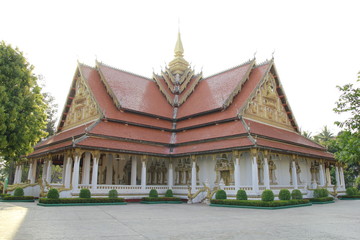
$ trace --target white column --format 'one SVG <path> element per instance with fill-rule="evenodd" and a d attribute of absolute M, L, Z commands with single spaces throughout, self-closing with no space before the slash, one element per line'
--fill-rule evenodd
<path fill-rule="evenodd" d="M 30 183 L 31 181 L 33 169 L 33 162 L 31 159 L 29 166 L 29 168 L 27 180 L 29 180 Z"/>
<path fill-rule="evenodd" d="M 113 166 L 112 162 L 113 160 L 113 156 L 112 154 L 108 154 L 107 157 L 107 163 L 106 167 L 107 165 L 106 178 L 106 183 L 107 185 L 111 185 L 112 184 L 113 170 Z"/>
<path fill-rule="evenodd" d="M 320 186 L 325 186 L 326 182 L 325 184 L 325 179 L 324 172 L 323 163 L 320 163 L 319 167 L 320 181 Z"/>
<path fill-rule="evenodd" d="M 86 152 L 84 155 L 82 169 L 82 179 L 81 183 L 84 184 L 90 184 L 90 166 L 91 156 L 90 152 Z"/>
<path fill-rule="evenodd" d="M 195 159 L 193 159 L 192 164 L 191 180 L 191 183 L 192 191 L 196 191 L 196 172 L 197 174 L 196 167 L 196 163 Z"/>
<path fill-rule="evenodd" d="M 71 154 L 67 155 L 66 169 L 65 176 L 65 180 L 64 185 L 65 183 L 65 188 L 70 188 L 71 179 L 72 167 L 72 159 L 70 155 Z"/>
<path fill-rule="evenodd" d="M 145 190 L 146 188 L 146 164 L 145 159 L 143 156 L 142 163 L 141 179 L 141 186 L 142 190 Z"/>
<path fill-rule="evenodd" d="M 270 182 L 269 169 L 268 160 L 268 156 L 269 155 L 265 154 L 264 161 L 264 184 L 266 189 L 270 189 Z"/>
<path fill-rule="evenodd" d="M 31 184 L 35 183 L 36 179 L 37 167 L 37 161 L 36 159 L 33 161 L 32 174 L 30 181 Z"/>
<path fill-rule="evenodd" d="M 345 189 L 345 183 L 344 174 L 343 167 L 340 167 L 340 179 L 342 188 Z"/>
<path fill-rule="evenodd" d="M 236 191 L 240 189 L 240 163 L 239 158 L 236 158 L 235 160 L 234 171 L 235 185 L 235 189 Z"/>
<path fill-rule="evenodd" d="M 42 181 L 44 182 L 46 180 L 47 166 L 48 162 L 44 159 L 42 173 Z"/>
<path fill-rule="evenodd" d="M 78 189 L 79 179 L 79 172 L 80 156 L 82 155 L 78 154 L 75 154 L 74 165 L 72 181 L 72 185 L 74 190 L 77 190 Z"/>
<path fill-rule="evenodd" d="M 46 179 L 47 183 L 51 183 L 52 169 L 52 160 L 49 160 L 47 166 Z"/>
<path fill-rule="evenodd" d="M 137 171 L 137 159 L 134 155 L 132 158 L 131 173 L 131 185 L 136 185 Z"/>
<path fill-rule="evenodd" d="M 327 184 L 328 186 L 332 185 L 331 180 L 330 170 L 329 167 L 326 167 L 325 171 Z"/>
<path fill-rule="evenodd" d="M 252 149 L 252 181 L 253 192 L 257 193 L 259 192 L 258 177 L 258 173 L 257 156 L 257 151 L 254 149 Z"/>
<path fill-rule="evenodd" d="M 93 160 L 92 177 L 92 190 L 96 190 L 97 188 L 98 171 L 98 166 L 100 154 L 96 153 L 93 156 Z"/>
<path fill-rule="evenodd" d="M 174 183 L 173 176 L 173 166 L 172 162 L 169 162 L 168 171 L 168 188 L 171 189 L 172 189 Z"/>
<path fill-rule="evenodd" d="M 337 188 L 340 188 L 341 184 L 340 182 L 339 169 L 337 165 L 335 168 L 336 182 Z"/>
<path fill-rule="evenodd" d="M 63 162 L 62 173 L 62 183 L 65 187 L 65 179 L 67 164 L 68 159 L 67 158 L 65 154 L 64 156 Z"/>
<path fill-rule="evenodd" d="M 294 189 L 298 189 L 297 175 L 296 166 L 296 165 L 295 161 L 292 161 L 292 180 L 294 188 Z"/>

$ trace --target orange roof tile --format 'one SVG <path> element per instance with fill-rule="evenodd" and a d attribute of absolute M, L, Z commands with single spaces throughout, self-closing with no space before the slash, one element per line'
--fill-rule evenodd
<path fill-rule="evenodd" d="M 128 125 L 120 123 L 110 122 L 101 122 L 93 128 L 90 132 L 91 134 L 95 134 L 108 136 L 113 137 L 129 139 L 147 141 L 154 142 L 158 142 L 162 143 L 169 144 L 171 136 L 171 132 L 163 131 L 156 129 L 147 128 Z"/>

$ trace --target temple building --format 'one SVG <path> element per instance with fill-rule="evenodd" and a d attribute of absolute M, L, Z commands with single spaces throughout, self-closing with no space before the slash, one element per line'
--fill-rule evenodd
<path fill-rule="evenodd" d="M 118 69 L 97 61 L 93 67 L 78 63 L 55 135 L 38 144 L 27 158 L 30 165 L 27 176 L 29 192 L 37 196 L 51 187 L 59 188 L 63 197 L 78 196 L 80 189 L 85 188 L 90 189 L 93 196 L 106 196 L 111 189 L 116 189 L 120 196 L 130 199 L 135 199 L 148 195 L 150 189 L 157 189 L 161 195 L 169 188 L 173 190 L 175 196 L 186 198 L 200 189 L 205 185 L 212 189 L 224 189 L 229 197 L 234 197 L 238 189 L 244 189 L 251 198 L 258 198 L 264 189 L 272 189 L 276 193 L 281 189 L 299 189 L 305 195 L 310 196 L 313 189 L 320 187 L 328 188 L 332 192 L 345 190 L 343 168 L 325 148 L 302 136 L 279 78 L 273 59 L 258 64 L 255 58 L 240 65 L 208 77 L 203 77 L 203 72 L 196 72 L 184 58 L 184 51 L 179 32 L 175 48 L 175 58 L 158 74 L 153 73 L 152 77 L 148 78 Z M 15 184 L 20 184 L 22 166 L 18 165 L 16 173 Z M 336 182 L 331 182 L 330 169 L 335 168 Z"/>

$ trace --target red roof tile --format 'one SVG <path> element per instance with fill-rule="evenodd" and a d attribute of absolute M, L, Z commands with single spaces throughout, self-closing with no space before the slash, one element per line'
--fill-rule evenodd
<path fill-rule="evenodd" d="M 91 137 L 89 137 L 77 144 L 76 146 L 81 147 L 99 148 L 104 150 L 124 152 L 129 152 L 127 151 L 133 152 L 137 152 L 140 154 L 148 153 L 157 154 L 169 154 L 169 150 L 167 147 L 159 145 L 153 145 L 134 142 L 130 142 L 122 141 L 107 139 Z"/>
<path fill-rule="evenodd" d="M 171 136 L 171 132 L 163 131 L 157 129 L 153 129 L 122 124 L 123 123 L 107 122 L 101 122 L 89 132 L 92 134 L 96 134 L 115 137 L 128 139 L 139 140 L 169 144 Z"/>
<path fill-rule="evenodd" d="M 165 128 L 172 129 L 172 122 L 170 121 L 142 115 L 125 111 L 121 111 L 117 109 L 114 103 L 112 98 L 108 94 L 104 85 L 101 81 L 99 73 L 93 68 L 81 64 L 81 70 L 88 83 L 95 98 L 103 112 L 103 113 L 107 118 L 112 119 L 133 123 Z"/>
<path fill-rule="evenodd" d="M 97 64 L 101 73 L 104 77 L 105 85 L 110 87 L 111 91 L 114 93 L 117 100 L 120 104 L 122 108 L 126 109 L 130 109 L 139 112 L 143 112 L 154 115 L 168 118 L 172 118 L 173 112 L 172 106 L 168 103 L 166 99 L 159 90 L 158 86 L 154 81 L 124 71 L 118 70 L 101 64 Z"/>
<path fill-rule="evenodd" d="M 179 108 L 178 114 L 178 118 L 180 118 L 216 109 L 220 109 L 236 87 L 246 75 L 248 71 L 252 66 L 252 62 L 238 67 L 207 78 L 200 81 L 196 88 L 196 94 L 191 94 L 187 101 Z"/>
<path fill-rule="evenodd" d="M 176 147 L 172 153 L 173 154 L 181 154 L 194 153 L 210 151 L 224 150 L 227 149 L 251 146 L 253 145 L 251 141 L 246 137 L 242 138 L 238 138 L 228 139 L 216 141 L 207 142 L 181 146 Z"/>
<path fill-rule="evenodd" d="M 259 146 L 277 149 L 282 150 L 294 152 L 299 154 L 315 156 L 317 157 L 334 159 L 334 158 L 333 154 L 320 150 L 312 149 L 304 147 L 296 146 L 284 143 L 277 142 L 269 140 L 258 138 L 257 141 L 257 145 Z"/>
<path fill-rule="evenodd" d="M 176 135 L 176 143 L 181 143 L 193 141 L 203 140 L 215 138 L 225 137 L 243 134 L 247 133 L 243 125 L 240 121 L 233 121 L 221 124 L 208 126 L 194 129 L 187 130 L 183 132 L 178 132 Z"/>
<path fill-rule="evenodd" d="M 322 150 L 325 150 L 325 148 L 318 144 L 304 137 L 298 133 L 297 132 L 293 132 L 274 127 L 257 122 L 245 119 L 246 124 L 249 126 L 250 130 L 251 133 L 254 134 L 273 138 L 286 141 L 311 147 L 316 148 L 318 148 Z"/>
<path fill-rule="evenodd" d="M 179 129 L 203 124 L 209 122 L 214 122 L 236 117 L 239 112 L 239 109 L 245 106 L 249 97 L 256 87 L 260 82 L 271 66 L 271 63 L 254 68 L 251 72 L 249 78 L 244 84 L 240 92 L 235 96 L 231 105 L 223 111 L 205 115 L 197 117 L 194 117 L 190 119 L 182 120 L 177 123 L 177 128 Z M 196 89 L 196 95 L 198 90 Z"/>
<path fill-rule="evenodd" d="M 43 155 L 45 153 L 56 152 L 56 151 L 61 149 L 61 150 L 67 147 L 71 147 L 72 145 L 72 141 L 65 141 L 67 142 L 63 142 L 53 145 L 44 146 L 46 147 L 36 149 L 36 150 L 27 156 L 28 157 L 30 158 L 35 156 L 38 155 Z"/>

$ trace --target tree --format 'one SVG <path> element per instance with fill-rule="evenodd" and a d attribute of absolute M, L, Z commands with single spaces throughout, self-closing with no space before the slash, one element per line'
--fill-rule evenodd
<path fill-rule="evenodd" d="M 313 137 L 314 141 L 324 146 L 328 149 L 330 142 L 334 137 L 333 133 L 331 133 L 327 126 L 324 126 L 321 132 Z"/>
<path fill-rule="evenodd" d="M 32 146 L 36 144 L 40 139 L 46 136 L 44 129 L 46 125 L 46 104 L 41 93 L 41 89 L 38 85 L 36 76 L 32 73 L 33 65 L 29 64 L 21 52 L 16 48 L 14 49 L 3 41 L 0 44 L 0 154 L 7 161 L 15 161 L 21 156 L 28 154 L 32 151 Z"/>
<path fill-rule="evenodd" d="M 356 88 L 353 84 L 347 84 L 342 87 L 336 87 L 342 92 L 339 99 L 336 103 L 336 108 L 334 108 L 334 111 L 339 114 L 344 113 L 349 113 L 350 117 L 342 122 L 338 121 L 334 123 L 344 129 L 337 137 L 335 143 L 335 147 L 337 150 L 335 153 L 335 157 L 340 161 L 346 164 L 345 169 L 345 176 L 346 174 L 350 175 L 350 181 L 354 181 L 355 177 L 359 176 L 360 170 L 360 88 Z M 357 81 L 360 82 L 360 72 Z"/>
<path fill-rule="evenodd" d="M 312 135 L 311 137 L 312 133 L 311 132 L 305 131 L 301 131 L 301 135 L 311 140 L 312 140 Z"/>

